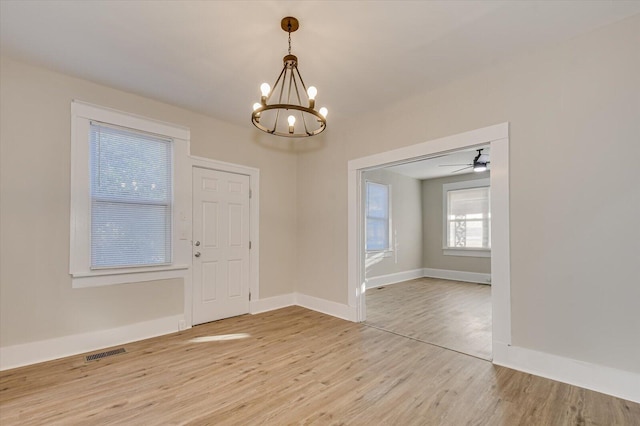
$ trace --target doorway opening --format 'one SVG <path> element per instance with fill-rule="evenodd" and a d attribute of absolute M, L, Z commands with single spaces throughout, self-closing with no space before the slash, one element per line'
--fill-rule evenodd
<path fill-rule="evenodd" d="M 490 147 L 482 146 L 391 166 L 384 166 L 364 171 L 362 188 L 364 239 L 366 325 L 382 330 L 486 360 L 491 360 L 491 301 L 490 270 L 491 255 L 490 176 Z"/>
<path fill-rule="evenodd" d="M 492 349 L 494 360 L 496 356 L 496 348 L 500 349 L 511 344 L 510 299 L 509 208 L 509 154 L 508 123 L 496 125 L 434 140 L 350 161 L 348 167 L 348 224 L 349 306 L 354 310 L 357 321 L 364 322 L 367 318 L 365 297 L 367 291 L 364 222 L 363 212 L 364 198 L 361 189 L 366 171 L 449 154 L 456 151 L 486 146 L 491 149 L 491 172 L 490 176 L 491 196 L 490 200 L 492 220 L 494 224 L 491 228 L 491 273 Z"/>

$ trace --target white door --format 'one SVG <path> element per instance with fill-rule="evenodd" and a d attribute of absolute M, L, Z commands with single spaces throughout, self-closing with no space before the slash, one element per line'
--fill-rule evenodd
<path fill-rule="evenodd" d="M 193 167 L 193 325 L 249 313 L 249 197 L 249 176 Z"/>

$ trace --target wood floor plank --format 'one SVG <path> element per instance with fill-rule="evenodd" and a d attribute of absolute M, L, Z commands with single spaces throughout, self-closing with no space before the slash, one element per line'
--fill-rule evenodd
<path fill-rule="evenodd" d="M 457 281 L 428 278 L 420 278 L 404 282 L 367 290 L 366 294 L 367 316 L 366 323 L 375 327 L 426 342 L 489 360 L 492 359 L 491 286 Z"/>
<path fill-rule="evenodd" d="M 285 425 L 289 424 L 350 425 L 640 425 L 640 405 L 612 397 L 493 365 L 489 362 L 363 325 L 345 321 L 298 307 L 291 307 L 256 315 L 233 318 L 202 325 L 179 333 L 124 345 L 128 353 L 90 362 L 79 356 L 11 370 L 0 373 L 0 425 Z M 248 337 L 235 340 L 195 342 L 200 337 L 246 333 Z"/>

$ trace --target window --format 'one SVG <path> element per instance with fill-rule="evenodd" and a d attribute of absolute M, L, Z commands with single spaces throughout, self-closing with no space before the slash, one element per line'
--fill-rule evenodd
<path fill-rule="evenodd" d="M 491 245 L 490 187 L 488 178 L 443 185 L 444 225 L 444 244 L 445 254 L 462 255 L 475 255 L 479 256 L 488 255 Z"/>
<path fill-rule="evenodd" d="M 91 269 L 170 264 L 172 251 L 172 140 L 157 137 L 152 135 L 92 122 L 90 126 L 91 222 Z"/>
<path fill-rule="evenodd" d="M 190 257 L 190 248 L 188 243 L 190 208 L 189 199 L 175 189 L 190 188 L 188 158 L 189 130 L 176 126 L 80 102 L 74 101 L 72 105 L 70 274 L 74 288 L 184 277 L 187 271 Z"/>
<path fill-rule="evenodd" d="M 389 185 L 382 184 L 366 181 L 366 251 L 385 251 L 390 249 L 390 190 Z"/>

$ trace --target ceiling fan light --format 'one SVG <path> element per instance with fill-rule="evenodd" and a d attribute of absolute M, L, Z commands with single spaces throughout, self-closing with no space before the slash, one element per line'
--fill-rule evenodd
<path fill-rule="evenodd" d="M 482 172 L 487 170 L 487 168 L 486 163 L 475 163 L 473 167 L 473 171 L 476 172 Z"/>

